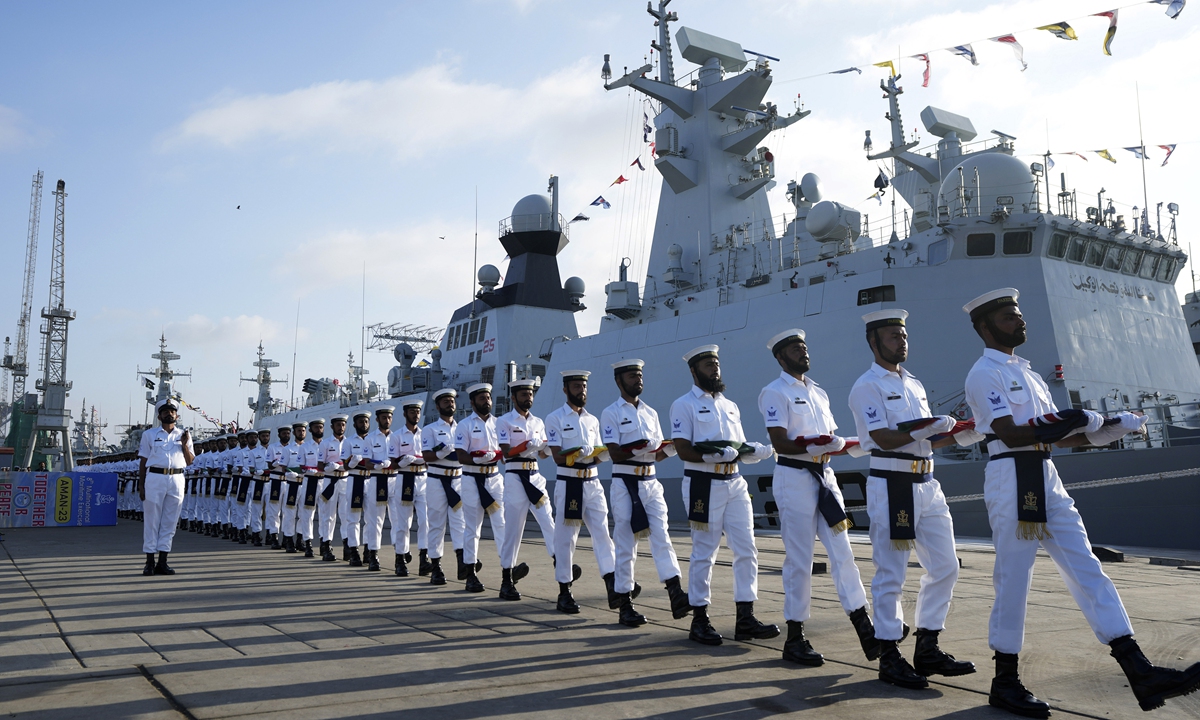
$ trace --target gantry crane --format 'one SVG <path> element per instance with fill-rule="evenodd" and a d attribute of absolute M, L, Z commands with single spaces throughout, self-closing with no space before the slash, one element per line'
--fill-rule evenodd
<path fill-rule="evenodd" d="M 12 406 L 25 400 L 25 379 L 28 374 L 27 356 L 28 352 L 28 332 L 31 316 L 41 207 L 43 180 L 43 173 L 39 170 L 33 179 L 32 185 L 21 309 L 19 318 L 15 353 L 9 355 L 7 346 L 2 365 L 11 373 L 13 380 Z"/>

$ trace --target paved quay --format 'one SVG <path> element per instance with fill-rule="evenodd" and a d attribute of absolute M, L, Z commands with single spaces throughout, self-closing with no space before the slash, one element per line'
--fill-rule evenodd
<path fill-rule="evenodd" d="M 549 718 L 756 718 L 789 714 L 824 718 L 1012 718 L 985 705 L 993 667 L 986 640 L 994 554 L 985 543 L 964 543 L 959 549 L 962 571 L 941 645 L 947 652 L 976 663 L 979 673 L 956 678 L 931 678 L 931 689 L 913 692 L 883 684 L 863 657 L 827 574 L 814 577 L 814 615 L 805 630 L 827 664 L 814 669 L 781 662 L 782 637 L 763 642 L 735 643 L 730 554 L 723 548 L 714 575 L 713 622 L 727 642 L 711 649 L 687 641 L 688 619 L 675 621 L 646 552 L 637 566 L 644 591 L 636 604 L 650 622 L 636 630 L 617 625 L 584 535 L 577 560 L 585 574 L 573 589 L 583 612 L 573 617 L 556 612 L 550 562 L 536 531 L 527 534 L 521 557 L 533 571 L 519 586 L 522 602 L 498 600 L 499 571 L 490 539 L 482 545 L 484 595 L 468 595 L 455 580 L 439 588 L 416 576 L 394 577 L 390 549 L 380 550 L 381 573 L 181 532 L 175 538 L 174 577 L 142 577 L 141 523 L 123 521 L 116 528 L 5 530 L 0 555 L 0 717 L 33 718 L 362 718 L 429 717 L 441 719 L 496 717 Z M 1117 664 L 1091 633 L 1048 557 L 1038 556 L 1021 671 L 1026 684 L 1062 718 L 1200 718 L 1200 693 L 1171 700 L 1159 711 L 1141 713 Z M 1105 566 L 1121 593 L 1143 649 L 1152 663 L 1180 667 L 1200 661 L 1200 572 L 1196 566 L 1157 565 L 1127 553 L 1126 562 Z M 767 533 L 760 537 L 759 618 L 782 626 L 781 541 Z M 865 582 L 871 579 L 870 545 L 856 537 L 855 554 Z M 913 564 L 904 603 L 911 624 L 918 570 Z M 673 534 L 686 578 L 687 532 Z M 900 647 L 911 658 L 912 639 Z"/>

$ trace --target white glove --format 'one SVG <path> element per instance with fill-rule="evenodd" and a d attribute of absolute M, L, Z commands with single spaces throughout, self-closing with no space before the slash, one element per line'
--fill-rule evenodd
<path fill-rule="evenodd" d="M 436 455 L 439 459 L 445 459 L 455 452 L 455 449 L 451 446 L 448 445 L 441 450 L 437 452 Z"/>
<path fill-rule="evenodd" d="M 968 428 L 958 433 L 953 436 L 957 444 L 962 447 L 968 447 L 978 443 L 985 439 L 985 435 L 972 428 Z"/>
<path fill-rule="evenodd" d="M 1084 433 L 1091 433 L 1095 432 L 1103 427 L 1105 419 L 1104 416 L 1096 412 L 1088 410 L 1083 410 L 1088 420 Z"/>
<path fill-rule="evenodd" d="M 917 430 L 911 431 L 910 435 L 914 441 L 919 441 L 924 440 L 934 435 L 947 433 L 953 429 L 957 421 L 952 416 L 941 415 L 936 417 L 935 422 Z"/>
<path fill-rule="evenodd" d="M 747 454 L 743 460 L 748 464 L 754 464 L 760 461 L 774 457 L 775 454 L 774 447 L 755 442 L 746 443 L 753 448 L 753 453 Z"/>
<path fill-rule="evenodd" d="M 352 468 L 357 468 L 361 463 L 364 458 L 359 455 L 352 455 L 348 460 L 347 467 Z"/>
<path fill-rule="evenodd" d="M 596 463 L 606 462 L 610 461 L 610 455 L 607 449 L 604 449 L 595 459 Z"/>
<path fill-rule="evenodd" d="M 296 473 L 289 470 L 284 474 L 285 478 L 289 481 L 294 481 L 298 480 L 300 476 Z"/>
<path fill-rule="evenodd" d="M 663 447 L 662 451 L 669 457 L 673 457 L 677 456 L 678 452 L 677 448 L 675 447 L 674 443 L 671 443 Z"/>
<path fill-rule="evenodd" d="M 546 447 L 546 441 L 540 438 L 535 438 L 528 441 L 526 451 L 539 451 Z"/>
<path fill-rule="evenodd" d="M 1141 432 L 1148 418 L 1127 412 L 1120 412 L 1116 417 L 1121 421 L 1116 424 L 1102 426 L 1099 430 L 1085 433 L 1090 445 L 1103 446 L 1110 444 L 1130 432 L 1136 431 Z"/>
<path fill-rule="evenodd" d="M 398 459 L 398 467 L 404 468 L 409 466 L 416 460 L 415 456 L 409 455 L 401 455 Z"/>
<path fill-rule="evenodd" d="M 1120 426 L 1128 432 L 1143 432 L 1145 426 L 1148 421 L 1148 417 L 1144 415 L 1137 415 L 1133 413 L 1124 411 L 1119 413 L 1116 417 L 1120 419 Z"/>
<path fill-rule="evenodd" d="M 812 455 L 816 455 L 831 454 L 839 452 L 845 447 L 846 443 L 844 438 L 834 435 L 831 442 L 821 445 L 810 445 L 806 447 L 807 452 Z"/>
<path fill-rule="evenodd" d="M 702 460 L 707 463 L 727 463 L 732 462 L 738 459 L 738 451 L 731 447 L 726 446 L 719 452 L 702 455 Z"/>

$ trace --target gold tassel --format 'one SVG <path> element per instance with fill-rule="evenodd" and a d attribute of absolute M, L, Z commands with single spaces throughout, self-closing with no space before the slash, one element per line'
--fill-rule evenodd
<path fill-rule="evenodd" d="M 650 536 L 650 530 L 648 527 L 647 529 L 636 532 L 634 536 L 636 540 L 647 540 Z"/>
<path fill-rule="evenodd" d="M 498 502 L 494 502 L 485 508 L 487 514 L 490 515 L 500 509 Z"/>
<path fill-rule="evenodd" d="M 413 501 L 403 501 L 402 499 L 402 505 L 406 507 L 410 507 L 413 506 Z"/>
<path fill-rule="evenodd" d="M 690 526 L 693 531 L 704 532 L 708 532 L 709 528 L 708 523 L 703 523 L 695 521 L 690 521 Z"/>
<path fill-rule="evenodd" d="M 848 517 L 830 528 L 832 534 L 836 535 L 851 529 L 854 525 L 850 518 Z"/>
<path fill-rule="evenodd" d="M 451 508 L 454 510 L 459 510 L 462 508 L 462 504 L 461 500 Z"/>
<path fill-rule="evenodd" d="M 540 508 L 546 505 L 547 501 L 547 497 L 544 493 L 535 505 L 535 507 Z"/>
<path fill-rule="evenodd" d="M 564 522 L 565 525 L 573 527 L 580 527 L 583 523 L 582 519 L 565 519 Z"/>
<path fill-rule="evenodd" d="M 892 539 L 891 542 L 892 549 L 898 551 L 911 551 L 915 549 L 915 541 L 911 539 L 905 540 L 898 540 Z"/>
<path fill-rule="evenodd" d="M 1043 540 L 1053 537 L 1047 527 L 1046 523 L 1036 523 L 1024 521 L 1018 521 L 1017 537 L 1024 540 Z"/>

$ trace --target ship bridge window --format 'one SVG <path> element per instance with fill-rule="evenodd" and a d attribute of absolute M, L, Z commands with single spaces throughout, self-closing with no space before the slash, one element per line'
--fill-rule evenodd
<path fill-rule="evenodd" d="M 1175 260 L 1172 258 L 1164 257 L 1160 264 L 1157 275 L 1157 279 L 1162 282 L 1169 282 L 1172 278 L 1175 265 Z"/>
<path fill-rule="evenodd" d="M 895 285 L 885 285 L 864 289 L 859 291 L 857 304 L 861 306 L 880 302 L 896 300 Z"/>
<path fill-rule="evenodd" d="M 1109 247 L 1104 260 L 1104 268 L 1108 270 L 1115 271 L 1120 270 L 1122 258 L 1125 249 L 1115 245 Z"/>
<path fill-rule="evenodd" d="M 483 316 L 485 317 L 480 318 L 480 321 L 477 340 L 480 342 L 484 341 L 486 337 L 487 316 Z"/>
<path fill-rule="evenodd" d="M 971 257 L 980 256 L 991 256 L 995 254 L 995 233 L 977 233 L 967 235 L 966 251 L 966 255 Z"/>
<path fill-rule="evenodd" d="M 1085 264 L 1092 267 L 1100 267 L 1103 261 L 1105 252 L 1105 244 L 1099 241 L 1092 241 L 1088 246 L 1085 260 Z"/>
<path fill-rule="evenodd" d="M 1086 250 L 1087 242 L 1084 238 L 1077 236 L 1073 236 L 1070 241 L 1067 257 L 1067 261 L 1079 263 L 1084 261 Z"/>
<path fill-rule="evenodd" d="M 1161 256 L 1148 252 L 1144 257 L 1139 273 L 1140 277 L 1147 279 L 1153 279 L 1157 271 Z"/>
<path fill-rule="evenodd" d="M 468 345 L 476 343 L 478 338 L 479 318 L 471 321 L 469 328 L 469 333 L 467 343 Z"/>
<path fill-rule="evenodd" d="M 1002 250 L 1004 255 L 1022 255 L 1031 253 L 1033 244 L 1033 235 L 1031 231 L 1026 230 L 1024 231 L 1012 231 L 1004 233 Z"/>
<path fill-rule="evenodd" d="M 1143 251 L 1132 249 L 1128 249 L 1125 254 L 1122 265 L 1121 271 L 1126 274 L 1133 275 L 1137 274 L 1141 264 L 1141 260 L 1143 255 Z"/>
<path fill-rule="evenodd" d="M 1049 244 L 1048 253 L 1050 257 L 1061 259 L 1065 257 L 1069 242 L 1069 236 L 1064 233 L 1053 233 Z"/>
<path fill-rule="evenodd" d="M 450 338 L 448 344 L 448 349 L 453 350 L 460 346 L 459 340 L 460 332 L 461 334 L 462 325 L 458 325 L 451 328 L 450 333 Z"/>
<path fill-rule="evenodd" d="M 927 264 L 932 266 L 942 264 L 948 260 L 949 250 L 949 243 L 947 239 L 943 239 L 932 243 L 928 246 Z"/>

